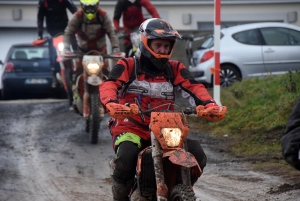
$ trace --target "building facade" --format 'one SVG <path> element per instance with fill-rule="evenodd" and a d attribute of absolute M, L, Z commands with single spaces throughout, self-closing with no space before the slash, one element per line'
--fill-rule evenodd
<path fill-rule="evenodd" d="M 247 23 L 268 21 L 269 22 L 282 22 L 292 24 L 300 27 L 300 22 L 298 14 L 300 7 L 300 0 L 221 0 L 221 26 L 224 27 Z M 20 43 L 31 42 L 37 38 L 37 7 L 38 1 L 26 0 L 0 0 L 0 41 L 1 45 L 0 52 L 0 59 L 3 61 L 9 48 L 13 43 Z M 150 0 L 157 9 L 162 18 L 170 22 L 174 28 L 182 34 L 194 33 L 196 35 L 200 35 L 204 33 L 213 31 L 214 11 L 214 0 Z M 113 17 L 114 7 L 117 0 L 100 0 L 100 7 L 107 11 L 109 16 Z M 177 47 L 184 48 L 184 42 L 180 40 Z M 184 54 L 177 54 L 176 59 L 184 59 Z M 72 0 L 79 7 L 79 0 Z M 150 15 L 144 10 L 146 17 Z"/>

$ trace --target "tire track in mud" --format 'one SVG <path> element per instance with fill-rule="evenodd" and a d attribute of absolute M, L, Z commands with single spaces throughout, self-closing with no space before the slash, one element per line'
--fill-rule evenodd
<path fill-rule="evenodd" d="M 67 102 L 50 102 L 43 101 L 30 103 L 0 102 L 0 200 L 45 201 L 100 201 L 112 201 L 110 173 L 108 162 L 114 155 L 111 145 L 111 139 L 107 127 L 108 116 L 101 123 L 98 145 L 90 145 L 88 136 L 84 130 L 84 121 L 82 117 L 72 111 L 68 111 Z M 209 137 L 202 133 L 191 131 L 190 137 L 199 140 L 208 157 L 208 161 L 203 174 L 195 185 L 195 193 L 200 201 L 236 201 L 249 200 L 253 201 L 268 200 L 297 200 L 299 196 L 296 190 L 278 194 L 268 194 L 267 192 L 270 188 L 279 186 L 284 182 L 284 178 L 272 176 L 252 170 L 251 165 L 220 151 L 223 143 Z"/>
<path fill-rule="evenodd" d="M 88 136 L 83 130 L 84 121 L 82 117 L 67 110 L 66 103 L 56 103 L 56 104 L 16 106 L 9 108 L 14 111 L 14 115 L 6 115 L 7 122 L 2 122 L 7 125 L 1 132 L 1 136 L 8 136 L 4 140 L 7 146 L 1 146 L 0 150 L 6 149 L 8 160 L 0 165 L 0 169 L 7 176 L 0 189 L 0 200 L 24 200 L 22 201 L 59 200 L 69 201 L 78 200 L 111 200 L 110 194 L 110 186 L 107 182 L 109 178 L 108 159 L 113 156 L 113 152 L 106 151 L 112 149 L 110 145 L 110 136 L 100 136 L 99 145 L 90 145 L 88 141 Z M 106 152 L 110 156 L 106 159 L 97 156 Z M 102 122 L 101 129 L 105 131 L 106 122 Z M 103 174 L 104 170 L 108 174 Z M 17 117 L 12 121 L 13 117 Z M 2 155 L 0 158 L 6 157 Z M 8 150 L 11 147 L 15 148 Z"/>

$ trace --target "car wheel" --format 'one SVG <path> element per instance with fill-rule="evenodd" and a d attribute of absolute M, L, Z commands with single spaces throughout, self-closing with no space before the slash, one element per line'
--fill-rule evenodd
<path fill-rule="evenodd" d="M 239 81 L 241 81 L 241 76 L 238 70 L 234 67 L 230 65 L 225 65 L 221 67 L 220 80 L 220 85 L 223 87 L 227 87 L 231 86 L 234 82 Z"/>

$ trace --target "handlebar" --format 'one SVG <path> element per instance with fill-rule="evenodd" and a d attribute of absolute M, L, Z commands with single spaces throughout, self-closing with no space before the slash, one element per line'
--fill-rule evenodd
<path fill-rule="evenodd" d="M 123 52 L 120 53 L 120 56 L 110 55 L 101 55 L 100 52 L 96 51 L 97 50 L 94 50 L 90 51 L 85 54 L 74 53 L 66 54 L 66 52 L 64 52 L 62 53 L 62 57 L 65 59 L 72 59 L 79 58 L 83 58 L 84 55 L 89 55 L 102 56 L 103 59 L 117 59 L 115 60 L 121 59 L 125 57 L 125 53 Z M 97 52 L 97 54 L 89 54 L 92 52 Z"/>

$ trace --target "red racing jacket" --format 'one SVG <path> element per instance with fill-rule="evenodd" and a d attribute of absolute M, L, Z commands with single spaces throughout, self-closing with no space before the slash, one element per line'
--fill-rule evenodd
<path fill-rule="evenodd" d="M 199 105 L 205 105 L 208 103 L 215 103 L 205 87 L 205 86 L 195 81 L 191 76 L 187 68 L 180 62 L 173 60 L 169 60 L 169 65 L 166 67 L 169 69 L 169 73 L 164 73 L 160 75 L 150 76 L 143 71 L 142 67 L 135 70 L 135 64 L 134 59 L 132 57 L 119 60 L 110 73 L 109 79 L 102 83 L 99 88 L 100 94 L 100 99 L 102 104 L 105 105 L 110 102 L 114 102 L 122 104 L 129 103 L 136 103 L 137 99 L 143 110 L 145 110 L 159 104 L 163 101 L 174 103 L 175 99 L 175 92 L 181 93 L 182 97 L 188 100 L 190 104 L 194 106 Z M 126 132 L 131 132 L 146 140 L 150 140 L 150 132 L 149 130 L 150 116 L 144 115 L 143 118 L 138 114 L 128 119 L 116 119 L 112 118 L 109 123 L 109 127 L 113 140 L 116 135 Z M 139 59 L 137 59 L 137 63 L 139 63 Z M 135 72 L 137 72 L 137 76 L 135 76 Z M 134 80 L 131 79 L 134 75 Z M 170 74 L 174 74 L 171 77 Z"/>
<path fill-rule="evenodd" d="M 119 32 L 119 21 L 122 16 L 123 20 L 123 27 L 125 32 L 129 34 L 130 34 L 131 30 L 138 28 L 145 19 L 142 13 L 142 7 L 144 7 L 153 18 L 160 18 L 160 17 L 156 9 L 153 5 L 149 0 L 137 0 L 133 3 L 127 0 L 118 0 L 117 5 L 116 3 L 113 19 L 114 27 L 115 25 L 116 32 Z"/>

